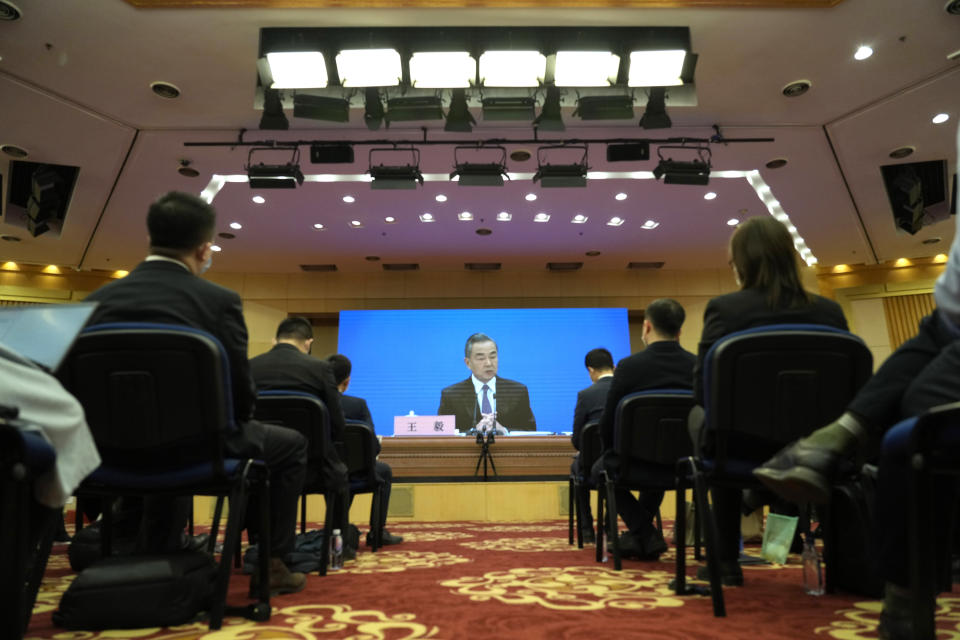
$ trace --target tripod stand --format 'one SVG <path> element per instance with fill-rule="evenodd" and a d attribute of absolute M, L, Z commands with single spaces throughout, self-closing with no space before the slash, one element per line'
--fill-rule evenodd
<path fill-rule="evenodd" d="M 496 469 L 493 456 L 489 448 L 495 441 L 494 431 L 491 430 L 485 434 L 479 430 L 476 435 L 476 441 L 481 447 L 481 451 L 476 464 L 474 476 L 478 475 L 481 462 L 483 463 L 483 480 L 488 481 L 488 460 L 494 476 L 498 475 Z"/>

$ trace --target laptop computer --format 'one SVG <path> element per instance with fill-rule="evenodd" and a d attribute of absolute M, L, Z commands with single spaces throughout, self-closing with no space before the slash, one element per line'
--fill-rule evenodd
<path fill-rule="evenodd" d="M 0 347 L 30 360 L 49 371 L 56 371 L 72 346 L 79 333 L 86 324 L 98 303 L 91 303 L 26 305 L 0 308 Z"/>

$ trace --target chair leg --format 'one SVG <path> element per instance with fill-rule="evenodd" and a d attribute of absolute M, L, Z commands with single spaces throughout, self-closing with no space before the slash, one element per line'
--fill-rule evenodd
<path fill-rule="evenodd" d="M 101 543 L 101 557 L 106 558 L 112 555 L 113 516 L 113 510 L 115 502 L 114 498 L 104 496 L 102 502 L 102 518 L 100 531 Z"/>
<path fill-rule="evenodd" d="M 223 510 L 224 498 L 223 496 L 218 496 L 215 502 L 214 512 L 211 523 L 211 527 L 208 540 L 207 548 L 207 552 L 212 555 L 214 553 L 216 545 L 216 541 L 219 535 L 219 528 Z"/>
<path fill-rule="evenodd" d="M 655 517 L 657 528 L 661 536 L 663 535 L 663 525 L 661 513 L 659 506 L 658 508 Z"/>
<path fill-rule="evenodd" d="M 572 546 L 574 537 L 575 511 L 574 502 L 575 504 L 574 493 L 576 489 L 576 485 L 572 476 L 568 480 L 568 544 Z M 582 543 L 579 547 L 582 548 Z"/>
<path fill-rule="evenodd" d="M 323 534 L 321 550 L 320 567 L 317 575 L 326 576 L 329 562 L 330 543 L 332 539 L 332 533 L 334 526 L 335 515 L 338 508 L 337 498 L 335 493 L 331 491 L 327 491 L 324 495 L 325 506 Z"/>
<path fill-rule="evenodd" d="M 83 511 L 81 507 L 81 498 L 76 495 L 74 504 L 75 508 L 75 530 L 74 535 L 81 530 L 83 526 L 84 518 Z"/>
<path fill-rule="evenodd" d="M 725 606 L 717 548 L 718 537 L 715 519 L 709 504 L 706 482 L 702 472 L 694 465 L 693 471 L 694 495 L 697 505 L 698 518 L 703 524 L 703 530 L 707 555 L 707 562 L 714 616 L 719 617 L 725 617 Z"/>
<path fill-rule="evenodd" d="M 615 484 L 604 472 L 604 489 L 606 493 L 607 509 L 607 515 L 609 528 L 608 537 L 608 546 L 612 551 L 614 562 L 614 569 L 619 572 L 622 568 L 622 560 L 619 547 L 618 524 L 618 517 L 615 494 Z"/>
<path fill-rule="evenodd" d="M 244 508 L 243 504 L 246 500 L 246 493 L 241 487 L 231 491 L 229 498 L 229 513 L 225 530 L 223 547 L 217 573 L 211 605 L 209 621 L 209 628 L 214 631 L 221 628 L 226 606 L 226 597 L 231 571 L 230 563 L 234 555 L 235 549 L 239 548 L 240 529 Z"/>
<path fill-rule="evenodd" d="M 676 491 L 676 511 L 674 528 L 675 548 L 675 569 L 674 590 L 676 595 L 686 595 L 686 589 L 686 526 L 686 484 L 683 479 L 685 474 L 678 469 Z"/>
<path fill-rule="evenodd" d="M 604 560 L 603 555 L 604 538 L 606 527 L 604 517 L 604 493 L 598 486 L 597 493 L 597 514 L 596 518 L 597 526 L 595 556 L 595 561 L 600 562 Z"/>
<path fill-rule="evenodd" d="M 38 525 L 39 539 L 34 547 L 32 544 L 30 550 L 33 562 L 31 570 L 27 578 L 26 588 L 23 597 L 23 618 L 22 629 L 25 634 L 29 623 L 38 592 L 49 558 L 55 533 L 58 527 L 57 518 L 57 511 L 44 508 L 40 517 L 41 521 Z"/>
<path fill-rule="evenodd" d="M 188 530 L 189 536 L 194 537 L 194 509 L 193 500 L 191 496 L 190 507 L 189 506 L 188 520 Z"/>
<path fill-rule="evenodd" d="M 935 534 L 935 523 L 936 487 L 929 472 L 923 468 L 910 470 L 910 485 L 911 497 L 908 513 L 908 539 L 910 559 L 910 582 L 911 614 L 914 637 L 918 640 L 933 640 L 935 636 L 935 614 L 938 586 L 936 561 L 938 553 Z"/>
<path fill-rule="evenodd" d="M 305 535 L 306 531 L 307 502 L 307 494 L 303 493 L 300 498 L 300 533 Z"/>
<path fill-rule="evenodd" d="M 374 524 L 371 528 L 370 533 L 373 543 L 371 546 L 372 551 L 376 553 L 382 545 L 382 530 L 380 526 L 380 496 L 381 488 L 377 485 L 372 493 L 371 502 L 371 520 Z"/>

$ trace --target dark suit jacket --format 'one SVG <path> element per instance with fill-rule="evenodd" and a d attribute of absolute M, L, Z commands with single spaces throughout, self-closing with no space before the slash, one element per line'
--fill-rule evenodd
<path fill-rule="evenodd" d="M 241 299 L 237 293 L 198 277 L 184 267 L 168 261 L 144 261 L 125 277 L 107 284 L 90 294 L 86 300 L 100 302 L 88 324 L 112 322 L 148 322 L 183 325 L 201 329 L 217 337 L 224 347 L 229 361 L 235 418 L 241 430 L 240 436 L 227 442 L 233 453 L 239 455 L 259 455 L 263 444 L 263 432 L 258 428 L 249 426 L 254 407 L 255 391 L 248 364 L 247 351 L 248 336 L 243 316 Z"/>
<path fill-rule="evenodd" d="M 369 426 L 375 432 L 375 427 L 366 400 L 362 398 L 343 394 L 341 397 L 341 404 L 346 419 L 361 422 Z M 381 445 L 377 439 L 375 447 L 375 451 L 378 455 L 381 450 Z"/>
<path fill-rule="evenodd" d="M 658 389 L 691 389 L 693 382 L 693 371 L 696 360 L 695 355 L 683 349 L 677 341 L 659 341 L 651 344 L 644 349 L 621 360 L 617 365 L 606 400 L 606 404 L 600 421 L 601 435 L 605 449 L 613 449 L 614 424 L 617 405 L 624 396 L 639 391 Z"/>
<path fill-rule="evenodd" d="M 535 418 L 530 407 L 529 396 L 526 386 L 521 383 L 497 376 L 496 381 L 496 417 L 498 422 L 510 430 L 536 430 Z M 465 432 L 475 427 L 482 416 L 471 377 L 442 389 L 438 415 L 455 415 L 457 431 Z"/>
<path fill-rule="evenodd" d="M 573 445 L 579 452 L 583 427 L 590 422 L 599 420 L 605 407 L 607 395 L 614 376 L 608 376 L 599 379 L 589 387 L 578 392 L 574 414 L 572 438 Z"/>
<path fill-rule="evenodd" d="M 740 291 L 720 296 L 709 301 L 705 310 L 702 335 L 698 348 L 697 363 L 694 372 L 694 389 L 696 401 L 699 405 L 703 405 L 702 384 L 702 369 L 705 356 L 714 343 L 722 337 L 735 332 L 759 326 L 791 323 L 820 324 L 847 330 L 847 322 L 838 303 L 811 293 L 812 302 L 809 306 L 793 309 L 771 309 L 763 292 L 756 289 L 746 289 Z"/>

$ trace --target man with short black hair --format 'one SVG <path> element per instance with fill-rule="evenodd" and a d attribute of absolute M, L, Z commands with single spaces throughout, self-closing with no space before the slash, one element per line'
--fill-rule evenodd
<path fill-rule="evenodd" d="M 606 399 L 614 373 L 613 355 L 605 348 L 596 348 L 586 354 L 584 363 L 592 382 L 590 386 L 578 392 L 574 414 L 572 438 L 573 446 L 580 452 L 583 428 L 586 424 L 599 421 L 606 403 Z M 589 499 L 589 492 L 581 484 L 576 497 L 579 505 L 580 521 L 579 526 L 585 543 L 594 543 L 593 519 Z M 571 465 L 571 473 L 578 475 L 583 474 L 581 456 L 579 452 Z"/>
<path fill-rule="evenodd" d="M 237 293 L 198 277 L 210 267 L 216 218 L 215 210 L 201 198 L 185 193 L 169 192 L 151 204 L 147 215 L 150 249 L 148 257 L 124 278 L 111 282 L 90 294 L 86 300 L 100 303 L 90 320 L 91 324 L 114 322 L 148 322 L 190 326 L 213 334 L 224 347 L 229 364 L 234 414 L 240 432 L 227 438 L 226 448 L 229 455 L 264 459 L 270 473 L 271 541 L 270 587 L 272 593 L 293 593 L 304 588 L 306 580 L 304 574 L 290 572 L 282 560 L 294 547 L 297 502 L 302 488 L 306 464 L 306 443 L 304 437 L 290 429 L 260 423 L 252 419 L 255 394 L 247 357 L 248 336 L 242 312 L 242 301 Z M 145 501 L 144 526 L 140 529 L 149 550 L 162 551 L 179 549 L 190 501 L 153 498 Z"/>
<path fill-rule="evenodd" d="M 341 394 L 341 403 L 345 418 L 367 424 L 375 434 L 375 427 L 366 400 L 362 398 L 344 394 L 351 383 L 352 362 L 345 355 L 335 354 L 328 357 L 327 362 L 330 364 L 337 387 Z M 380 502 L 379 509 L 381 536 L 380 543 L 384 545 L 398 544 L 403 541 L 402 536 L 391 534 L 386 529 L 386 521 L 392 487 L 392 467 L 378 459 L 375 463 L 375 472 L 377 476 L 383 483 L 380 495 Z M 367 535 L 367 544 L 372 546 L 372 533 L 375 523 L 370 521 L 370 530 Z M 380 454 L 380 443 L 377 439 L 376 454 Z"/>
<path fill-rule="evenodd" d="M 645 346 L 643 350 L 621 360 L 617 365 L 610 387 L 600 422 L 601 434 L 605 452 L 592 469 L 597 476 L 603 467 L 616 469 L 620 464 L 612 450 L 616 410 L 621 398 L 634 392 L 656 389 L 692 389 L 696 356 L 680 347 L 679 338 L 685 315 L 683 307 L 673 299 L 663 298 L 652 301 L 645 309 L 641 338 Z M 630 530 L 621 537 L 620 548 L 623 555 L 654 559 L 666 550 L 666 543 L 652 522 L 664 496 L 663 490 L 647 490 L 642 492 L 639 501 L 626 489 L 618 489 L 615 495 L 619 514 Z"/>

